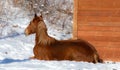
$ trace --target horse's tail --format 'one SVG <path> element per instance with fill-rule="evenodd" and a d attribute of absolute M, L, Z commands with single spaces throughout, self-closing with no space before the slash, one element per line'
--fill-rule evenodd
<path fill-rule="evenodd" d="M 103 63 L 103 61 L 100 57 L 98 61 L 99 63 Z"/>
<path fill-rule="evenodd" d="M 94 59 L 93 63 L 103 63 L 103 61 L 99 56 L 98 54 L 94 54 Z"/>

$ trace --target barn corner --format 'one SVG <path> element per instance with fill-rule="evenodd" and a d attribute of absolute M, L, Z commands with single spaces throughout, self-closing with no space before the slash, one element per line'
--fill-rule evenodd
<path fill-rule="evenodd" d="M 77 12 L 78 4 L 78 0 L 74 0 L 74 7 L 73 20 L 73 39 L 77 39 L 78 37 L 77 30 L 78 32 L 77 27 L 78 29 L 77 24 L 77 16 L 78 18 L 77 14 L 78 10 Z"/>

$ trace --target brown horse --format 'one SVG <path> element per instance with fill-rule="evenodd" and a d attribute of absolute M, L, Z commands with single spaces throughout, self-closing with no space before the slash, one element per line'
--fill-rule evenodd
<path fill-rule="evenodd" d="M 62 41 L 57 40 L 54 38 L 50 37 L 47 33 L 47 29 L 42 17 L 42 16 L 39 17 L 35 15 L 34 19 L 33 19 L 25 30 L 25 34 L 27 35 L 34 34 L 35 32 L 36 36 L 35 41 L 35 46 L 33 50 L 34 52 L 34 56 L 33 58 L 41 60 L 68 60 L 81 61 L 94 62 L 92 63 L 102 62 L 102 60 L 100 59 L 98 54 L 96 50 L 92 45 L 85 41 L 80 39 L 78 40 L 60 40 Z"/>

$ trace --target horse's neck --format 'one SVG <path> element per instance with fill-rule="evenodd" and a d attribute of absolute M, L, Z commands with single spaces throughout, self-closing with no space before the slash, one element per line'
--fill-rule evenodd
<path fill-rule="evenodd" d="M 56 40 L 48 35 L 46 31 L 42 30 L 41 30 L 39 34 L 37 31 L 36 36 L 36 44 L 47 45 L 49 45 L 55 42 Z"/>

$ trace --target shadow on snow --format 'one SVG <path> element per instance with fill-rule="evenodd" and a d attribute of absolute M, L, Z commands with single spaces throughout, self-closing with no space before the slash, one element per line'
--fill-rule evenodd
<path fill-rule="evenodd" d="M 0 64 L 7 64 L 17 62 L 24 62 L 30 60 L 28 59 L 22 59 L 24 60 L 16 59 L 11 59 L 7 58 L 3 60 L 0 60 Z"/>
<path fill-rule="evenodd" d="M 24 35 L 24 33 L 15 33 L 17 34 L 9 35 L 4 37 L 0 37 L 0 39 L 12 38 L 16 37 L 17 36 Z"/>

